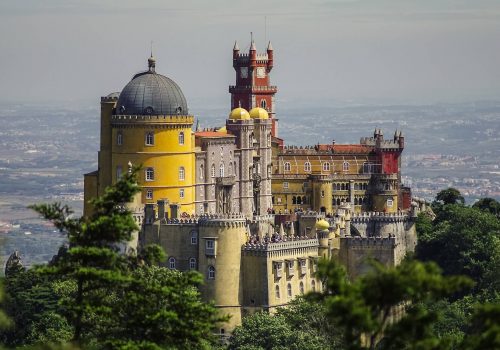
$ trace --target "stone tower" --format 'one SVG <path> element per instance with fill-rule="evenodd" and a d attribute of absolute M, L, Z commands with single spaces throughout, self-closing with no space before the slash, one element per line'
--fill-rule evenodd
<path fill-rule="evenodd" d="M 270 41 L 265 54 L 257 54 L 255 43 L 252 38 L 249 53 L 241 53 L 236 41 L 233 50 L 233 67 L 236 72 L 236 84 L 228 87 L 231 94 L 231 109 L 241 107 L 249 111 L 256 107 L 260 107 L 266 110 L 269 114 L 272 124 L 272 135 L 278 137 L 278 125 L 275 116 L 275 96 L 278 87 L 270 85 L 270 73 L 273 67 L 274 59 L 274 52 Z"/>

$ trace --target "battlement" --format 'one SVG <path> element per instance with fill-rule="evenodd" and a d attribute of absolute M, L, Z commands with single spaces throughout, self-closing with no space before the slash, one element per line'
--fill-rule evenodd
<path fill-rule="evenodd" d="M 270 222 L 274 223 L 274 215 L 272 214 L 267 214 L 265 215 L 254 215 L 252 219 L 251 218 L 251 223 Z"/>
<path fill-rule="evenodd" d="M 267 86 L 247 85 L 242 85 L 238 86 L 234 85 L 230 85 L 229 87 L 229 91 L 230 93 L 237 92 L 246 92 L 250 90 L 254 92 L 265 92 L 276 93 L 277 91 L 277 86 Z"/>
<path fill-rule="evenodd" d="M 101 102 L 113 102 L 118 101 L 119 96 L 117 95 L 110 95 L 106 96 L 102 96 L 101 98 Z"/>
<path fill-rule="evenodd" d="M 114 115 L 110 118 L 113 124 L 128 123 L 136 123 L 143 122 L 163 124 L 163 123 L 176 124 L 193 124 L 194 120 L 194 116 L 188 115 Z"/>
<path fill-rule="evenodd" d="M 371 221 L 390 222 L 403 222 L 408 220 L 410 218 L 406 212 L 397 213 L 375 212 L 363 212 L 359 213 L 352 214 L 351 219 L 351 224 L 362 223 Z"/>
<path fill-rule="evenodd" d="M 347 236 L 345 237 L 341 237 L 340 240 L 341 246 L 345 245 L 349 248 L 354 248 L 352 249 L 361 248 L 370 248 L 377 247 L 375 248 L 394 249 L 398 244 L 395 236 L 387 237 L 371 237 Z"/>
<path fill-rule="evenodd" d="M 273 242 L 251 243 L 247 243 L 242 246 L 242 252 L 249 252 L 253 251 L 260 252 L 271 252 L 287 250 L 303 248 L 317 248 L 319 245 L 319 241 L 315 238 L 313 239 L 301 237 L 298 239 L 280 242 Z"/>

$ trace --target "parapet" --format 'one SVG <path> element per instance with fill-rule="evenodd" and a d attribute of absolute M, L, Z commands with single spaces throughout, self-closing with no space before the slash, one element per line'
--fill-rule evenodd
<path fill-rule="evenodd" d="M 308 238 L 300 238 L 297 240 L 292 240 L 280 242 L 273 242 L 251 243 L 247 243 L 242 246 L 242 252 L 259 252 L 264 253 L 273 252 L 288 251 L 296 249 L 309 248 L 315 248 L 319 247 L 319 242 L 317 238 L 312 239 Z"/>
<path fill-rule="evenodd" d="M 410 218 L 406 212 L 393 213 L 379 212 L 364 212 L 360 213 L 355 213 L 351 215 L 351 223 L 353 224 L 367 222 L 371 221 L 392 222 L 403 222 L 409 220 Z"/>
<path fill-rule="evenodd" d="M 131 123 L 139 123 L 143 122 L 163 124 L 163 123 L 176 124 L 192 124 L 194 121 L 194 116 L 188 115 L 114 115 L 110 118 L 113 124 L 118 124 L 122 123 L 126 124 Z"/>
<path fill-rule="evenodd" d="M 348 248 L 369 248 L 374 247 L 388 249 L 394 249 L 398 244 L 394 235 L 388 237 L 367 237 L 351 236 L 341 237 L 340 242 L 341 246 L 345 245 Z"/>

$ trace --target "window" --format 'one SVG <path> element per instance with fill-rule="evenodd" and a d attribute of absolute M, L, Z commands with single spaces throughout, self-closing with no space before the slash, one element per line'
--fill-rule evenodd
<path fill-rule="evenodd" d="M 184 132 L 180 131 L 182 132 L 179 132 L 178 139 L 179 145 L 184 145 Z"/>
<path fill-rule="evenodd" d="M 344 161 L 343 164 L 343 171 L 349 171 L 349 163 Z"/>
<path fill-rule="evenodd" d="M 215 279 L 215 268 L 213 266 L 209 266 L 208 269 L 208 279 L 212 280 Z"/>
<path fill-rule="evenodd" d="M 264 99 L 262 99 L 260 103 L 261 104 L 261 108 L 266 109 L 267 105 L 266 100 Z"/>
<path fill-rule="evenodd" d="M 329 162 L 325 162 L 324 164 L 323 162 L 323 171 L 330 171 L 330 164 Z"/>
<path fill-rule="evenodd" d="M 220 177 L 224 177 L 224 163 L 221 163 L 219 167 L 219 175 Z"/>
<path fill-rule="evenodd" d="M 206 255 L 210 256 L 214 256 L 215 254 L 215 240 L 213 239 L 207 239 L 205 243 L 205 251 Z"/>
<path fill-rule="evenodd" d="M 288 283 L 287 286 L 287 291 L 288 297 L 292 297 L 292 287 L 290 283 Z"/>
<path fill-rule="evenodd" d="M 311 282 L 311 288 L 314 293 L 316 290 L 316 284 L 314 280 Z"/>
<path fill-rule="evenodd" d="M 290 162 L 285 162 L 284 165 L 284 171 L 289 171 L 287 172 L 291 171 L 291 166 Z"/>
<path fill-rule="evenodd" d="M 391 199 L 387 199 L 387 207 L 392 208 L 393 206 L 393 200 Z"/>
<path fill-rule="evenodd" d="M 154 181 L 154 168 L 150 167 L 147 167 L 145 171 L 145 177 L 146 181 Z"/>
<path fill-rule="evenodd" d="M 272 139 L 271 134 L 268 134 L 267 141 L 268 148 L 269 147 L 271 147 L 272 143 L 271 144 Z"/>
<path fill-rule="evenodd" d="M 215 176 L 215 164 L 212 164 L 211 169 L 211 177 L 214 178 Z"/>
<path fill-rule="evenodd" d="M 189 261 L 189 269 L 192 270 L 196 269 L 196 258 L 190 258 Z"/>
<path fill-rule="evenodd" d="M 289 183 L 287 182 L 283 182 L 283 189 L 288 189 L 289 187 Z"/>
<path fill-rule="evenodd" d="M 175 258 L 171 257 L 168 260 L 170 270 L 171 269 L 175 269 L 176 267 L 176 262 Z"/>
<path fill-rule="evenodd" d="M 323 199 L 325 195 L 325 191 L 323 189 L 321 192 L 321 196 Z"/>
<path fill-rule="evenodd" d="M 116 141 L 118 146 L 121 146 L 123 143 L 123 135 L 122 131 L 118 131 L 117 135 L 117 139 Z"/>
<path fill-rule="evenodd" d="M 305 162 L 304 165 L 304 171 L 309 172 L 311 171 L 311 163 L 309 162 Z"/>
<path fill-rule="evenodd" d="M 147 189 L 146 192 L 146 199 L 150 199 L 149 200 L 153 199 L 153 190 L 151 189 Z"/>
<path fill-rule="evenodd" d="M 185 179 L 185 168 L 181 166 L 179 169 L 179 180 L 184 181 Z"/>
<path fill-rule="evenodd" d="M 154 133 L 152 132 L 146 132 L 145 139 L 145 144 L 149 146 L 155 145 L 154 144 Z"/>
<path fill-rule="evenodd" d="M 280 299 L 280 290 L 279 285 L 276 285 L 275 288 L 275 295 L 276 299 Z"/>
<path fill-rule="evenodd" d="M 301 281 L 299 285 L 299 288 L 300 294 L 304 294 L 304 285 L 302 281 Z"/>
<path fill-rule="evenodd" d="M 184 189 L 180 189 L 179 192 L 179 196 L 181 199 L 184 198 Z"/>
<path fill-rule="evenodd" d="M 196 245 L 198 242 L 198 235 L 197 231 L 193 231 L 195 230 L 191 231 L 191 243 L 192 245 Z M 200 207 L 203 208 L 203 206 Z"/>
<path fill-rule="evenodd" d="M 229 165 L 228 174 L 229 175 L 231 176 L 233 172 L 233 165 L 230 161 Z"/>
<path fill-rule="evenodd" d="M 121 177 L 122 173 L 122 166 L 117 166 L 116 169 L 116 178 L 117 182 Z"/>
<path fill-rule="evenodd" d="M 200 165 L 199 174 L 199 178 L 202 179 L 204 178 L 204 165 L 202 164 Z"/>

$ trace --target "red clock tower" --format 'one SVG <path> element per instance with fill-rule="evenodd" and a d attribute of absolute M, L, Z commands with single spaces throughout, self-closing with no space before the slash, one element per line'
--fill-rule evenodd
<path fill-rule="evenodd" d="M 248 53 L 241 53 L 236 41 L 233 50 L 233 67 L 236 72 L 236 85 L 229 86 L 229 91 L 231 94 L 231 109 L 239 107 L 245 108 L 248 111 L 255 107 L 260 107 L 266 110 L 272 120 L 272 136 L 277 137 L 278 120 L 275 117 L 275 98 L 274 96 L 277 91 L 277 86 L 270 86 L 270 79 L 269 75 L 273 67 L 273 49 L 270 41 L 265 54 L 257 54 L 255 43 L 252 39 L 250 48 Z"/>

